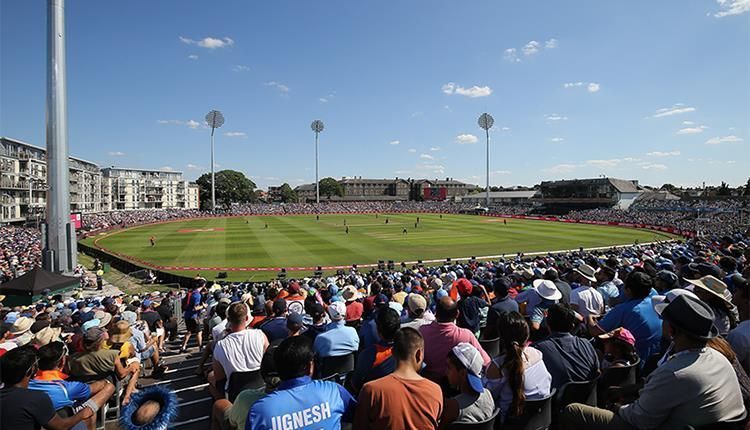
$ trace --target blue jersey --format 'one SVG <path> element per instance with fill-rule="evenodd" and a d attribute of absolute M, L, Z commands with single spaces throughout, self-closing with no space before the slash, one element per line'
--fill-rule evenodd
<path fill-rule="evenodd" d="M 46 392 L 52 402 L 54 410 L 58 410 L 65 407 L 72 406 L 77 402 L 82 402 L 88 399 L 91 395 L 90 389 L 87 384 L 80 382 L 57 380 L 30 380 L 28 388 L 33 390 Z"/>
<path fill-rule="evenodd" d="M 248 413 L 245 430 L 267 430 L 326 429 L 340 429 L 342 420 L 350 423 L 357 401 L 341 386 L 332 382 L 313 380 L 309 377 L 305 376 L 284 381 L 279 385 L 278 389 L 255 402 Z"/>

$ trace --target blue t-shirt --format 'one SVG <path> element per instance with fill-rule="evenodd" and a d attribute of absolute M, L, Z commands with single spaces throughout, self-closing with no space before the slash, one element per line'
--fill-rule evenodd
<path fill-rule="evenodd" d="M 196 319 L 199 317 L 200 311 L 195 310 L 201 303 L 201 295 L 198 291 L 194 291 L 191 296 L 188 305 L 185 310 L 184 315 L 184 319 Z"/>
<path fill-rule="evenodd" d="M 662 330 L 662 322 L 657 313 L 653 310 L 651 296 L 641 299 L 631 299 L 616 306 L 605 315 L 598 324 L 606 333 L 619 327 L 623 327 L 629 330 L 636 340 L 635 348 L 643 364 L 651 355 L 659 353 Z"/>
<path fill-rule="evenodd" d="M 314 380 L 306 376 L 284 381 L 279 385 L 278 389 L 255 402 L 248 413 L 245 430 L 278 430 L 310 428 L 321 429 L 340 429 L 342 420 L 350 423 L 356 406 L 356 401 L 348 391 L 336 383 L 326 381 Z"/>
<path fill-rule="evenodd" d="M 355 328 L 346 326 L 344 320 L 329 324 L 326 331 L 317 335 L 314 342 L 314 350 L 318 357 L 323 357 L 342 356 L 356 352 L 359 348 L 359 337 Z"/>
<path fill-rule="evenodd" d="M 281 340 L 286 339 L 289 335 L 289 331 L 287 328 L 287 322 L 286 318 L 282 317 L 276 317 L 267 320 L 258 327 L 262 330 L 268 339 L 269 342 L 273 342 L 277 340 Z"/>
<path fill-rule="evenodd" d="M 609 306 L 610 299 L 614 298 L 618 298 L 620 294 L 618 287 L 612 281 L 608 281 L 597 287 L 597 290 L 602 296 L 605 306 Z"/>
<path fill-rule="evenodd" d="M 52 402 L 54 410 L 58 410 L 65 407 L 72 406 L 77 402 L 84 401 L 88 399 L 91 395 L 90 389 L 87 384 L 80 382 L 57 380 L 30 380 L 28 388 L 32 390 L 43 391 L 48 395 Z"/>

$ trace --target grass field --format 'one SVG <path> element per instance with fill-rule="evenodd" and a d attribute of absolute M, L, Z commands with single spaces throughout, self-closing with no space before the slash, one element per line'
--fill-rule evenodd
<path fill-rule="evenodd" d="M 509 219 L 506 226 L 501 219 L 464 215 L 406 214 L 381 214 L 377 217 L 373 215 L 321 215 L 319 222 L 314 215 L 292 216 L 262 216 L 200 219 L 134 227 L 87 239 L 86 242 L 152 265 L 166 267 L 169 272 L 193 275 L 199 270 L 205 276 L 215 276 L 208 268 L 291 268 L 375 263 L 379 260 L 409 261 L 509 254 L 520 252 L 549 251 L 578 248 L 628 244 L 666 239 L 671 236 L 658 232 L 616 227 Z M 269 272 L 229 271 L 229 279 L 266 278 Z M 150 245 L 150 236 L 155 238 L 155 247 Z M 417 216 L 421 222 L 415 229 Z M 346 234 L 345 221 L 350 230 Z M 305 269 L 304 275 L 309 275 L 309 269 Z"/>

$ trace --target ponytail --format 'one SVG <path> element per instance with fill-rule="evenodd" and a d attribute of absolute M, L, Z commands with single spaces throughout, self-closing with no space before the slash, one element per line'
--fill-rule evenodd
<path fill-rule="evenodd" d="M 508 414 L 510 416 L 518 416 L 522 415 L 525 401 L 524 384 L 524 372 L 523 355 L 524 347 L 529 337 L 529 328 L 523 316 L 516 312 L 502 314 L 498 325 L 499 335 L 505 351 L 505 358 L 502 367 L 507 378 L 513 396 Z"/>

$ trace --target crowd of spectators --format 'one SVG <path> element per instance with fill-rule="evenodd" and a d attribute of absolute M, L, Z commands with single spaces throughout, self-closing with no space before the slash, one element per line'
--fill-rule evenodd
<path fill-rule="evenodd" d="M 207 380 L 215 401 L 211 420 L 212 428 L 256 429 L 301 427 L 336 428 L 348 421 L 357 429 L 447 428 L 453 423 L 469 423 L 492 419 L 509 424 L 523 415 L 526 403 L 555 395 L 572 382 L 598 381 L 598 401 L 593 404 L 555 404 L 554 420 L 560 429 L 640 429 L 683 428 L 739 419 L 750 404 L 750 287 L 750 237 L 738 233 L 713 240 L 703 237 L 616 249 L 437 265 L 365 272 L 349 271 L 322 278 L 286 279 L 263 283 L 214 283 L 197 277 L 188 291 L 129 296 L 82 298 L 53 296 L 31 306 L 2 308 L 0 340 L 2 428 L 94 426 L 94 412 L 121 386 L 117 401 L 125 404 L 138 401 L 137 381 L 144 362 L 152 361 L 151 377 L 159 378 L 166 370 L 159 357 L 166 341 L 177 338 L 177 317 L 183 317 L 187 333 L 198 337 L 197 349 L 184 341 L 182 350 L 202 354 L 198 373 Z M 637 368 L 636 385 L 611 382 L 612 368 Z M 234 393 L 231 382 L 233 375 L 258 374 L 260 382 Z M 71 406 L 67 419 L 54 412 Z M 174 315 L 178 302 L 183 315 Z"/>
<path fill-rule="evenodd" d="M 29 228 L 10 226 L 0 227 L 0 284 L 23 274 L 41 264 L 41 249 L 40 234 L 38 230 Z"/>

